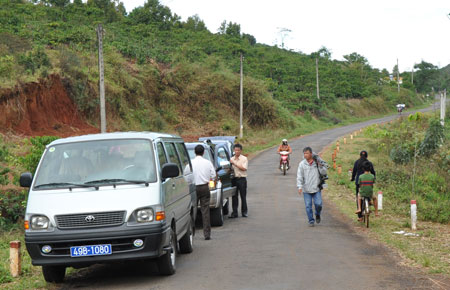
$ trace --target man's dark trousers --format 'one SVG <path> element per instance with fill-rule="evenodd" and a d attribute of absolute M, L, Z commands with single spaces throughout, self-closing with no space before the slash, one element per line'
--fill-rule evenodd
<path fill-rule="evenodd" d="M 208 184 L 203 184 L 205 185 L 197 185 L 196 188 L 197 202 L 200 202 L 202 218 L 204 236 L 205 238 L 209 238 L 211 234 L 210 213 L 210 192 Z"/>
<path fill-rule="evenodd" d="M 243 214 L 247 214 L 248 209 L 247 208 L 246 196 L 247 192 L 247 181 L 246 177 L 240 177 L 238 178 L 234 178 L 233 181 L 233 185 L 235 185 L 237 189 L 237 190 L 236 194 L 232 197 L 232 216 L 237 216 L 238 214 L 239 196 L 240 194 L 242 204 L 241 207 L 241 213 Z"/>

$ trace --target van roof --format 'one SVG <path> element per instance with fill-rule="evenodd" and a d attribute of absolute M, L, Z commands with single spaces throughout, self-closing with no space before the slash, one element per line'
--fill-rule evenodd
<path fill-rule="evenodd" d="M 91 134 L 71 137 L 58 139 L 50 143 L 49 146 L 54 145 L 67 143 L 87 141 L 103 140 L 126 139 L 148 139 L 153 140 L 159 138 L 173 138 L 182 139 L 179 136 L 165 133 L 149 132 L 133 132 L 119 132 L 109 133 Z"/>

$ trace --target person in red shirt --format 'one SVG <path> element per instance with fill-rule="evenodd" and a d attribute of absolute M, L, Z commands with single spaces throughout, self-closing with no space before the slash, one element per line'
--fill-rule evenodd
<path fill-rule="evenodd" d="M 279 153 L 283 151 L 289 152 L 287 153 L 290 155 L 292 153 L 292 149 L 289 144 L 288 146 L 288 140 L 283 138 L 282 143 L 278 148 L 277 152 Z M 290 158 L 288 156 L 288 161 L 287 159 L 288 164 L 288 168 L 290 168 L 289 161 Z M 282 159 L 280 157 L 280 169 L 282 164 Z"/>

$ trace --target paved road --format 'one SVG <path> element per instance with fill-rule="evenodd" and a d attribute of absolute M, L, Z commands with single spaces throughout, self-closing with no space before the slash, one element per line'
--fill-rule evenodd
<path fill-rule="evenodd" d="M 397 116 L 393 116 L 334 129 L 303 137 L 291 142 L 294 152 L 291 161 L 295 166 L 286 176 L 282 176 L 275 166 L 278 160 L 275 149 L 267 150 L 250 161 L 248 188 L 249 217 L 226 220 L 223 227 L 212 229 L 212 241 L 204 241 L 200 229 L 195 239 L 195 249 L 192 254 L 179 256 L 176 275 L 169 277 L 162 277 L 157 274 L 155 266 L 149 263 L 130 263 L 115 265 L 100 265 L 91 267 L 67 278 L 63 289 L 76 288 L 99 289 L 196 289 L 395 289 L 430 289 L 431 285 L 427 279 L 418 278 L 408 269 L 398 266 L 391 252 L 381 246 L 367 240 L 354 232 L 350 226 L 340 221 L 336 212 L 326 205 L 323 212 L 321 224 L 313 228 L 308 228 L 303 199 L 296 192 L 296 166 L 301 159 L 300 152 L 303 147 L 311 146 L 315 151 L 319 151 L 339 137 L 371 124 L 389 121 Z"/>

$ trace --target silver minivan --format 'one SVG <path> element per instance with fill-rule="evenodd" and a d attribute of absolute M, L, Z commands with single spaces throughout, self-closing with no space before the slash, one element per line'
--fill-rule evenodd
<path fill-rule="evenodd" d="M 52 142 L 46 147 L 34 177 L 29 173 L 22 174 L 20 180 L 21 186 L 30 188 L 25 217 L 25 242 L 33 264 L 42 266 L 44 278 L 49 282 L 60 282 L 64 279 L 66 267 L 84 267 L 92 264 L 131 260 L 156 259 L 161 275 L 172 275 L 176 269 L 176 256 L 178 252 L 185 253 L 192 253 L 196 211 L 196 197 L 190 160 L 183 139 L 174 135 L 155 133 L 126 132 L 89 135 L 60 139 Z"/>

